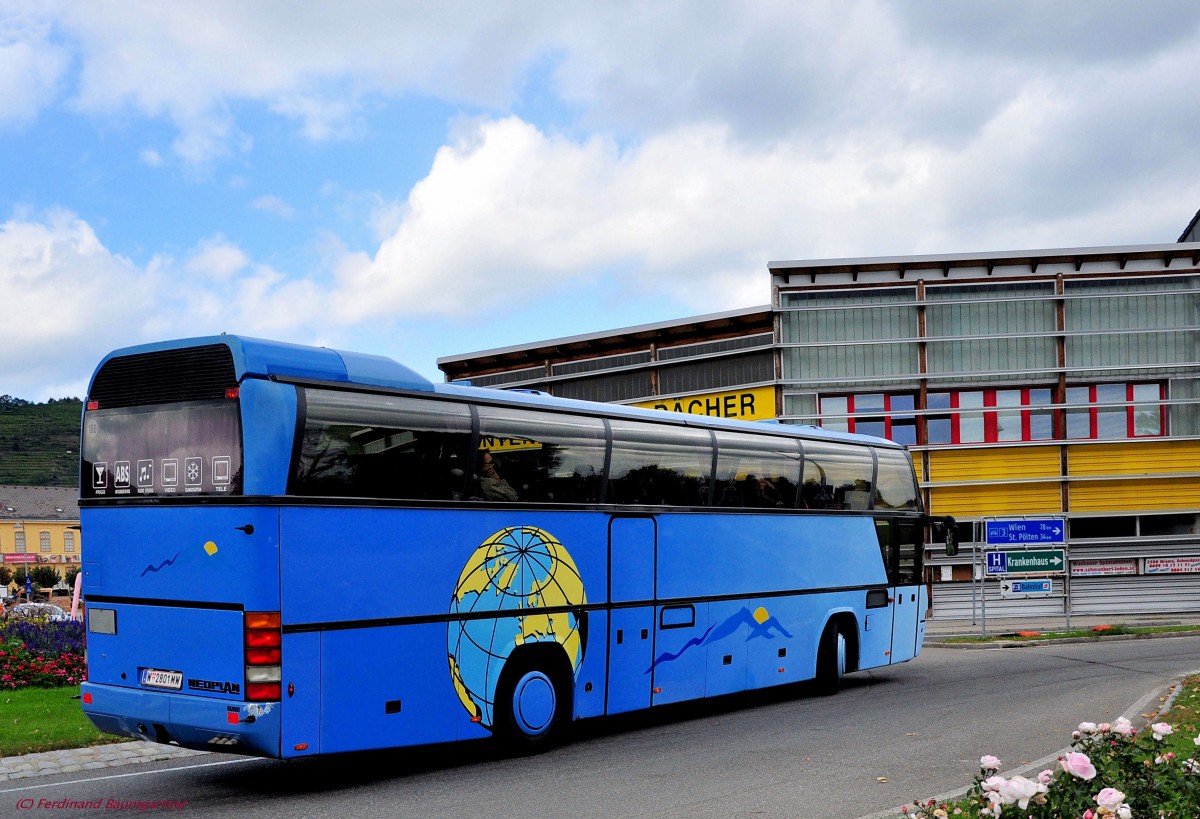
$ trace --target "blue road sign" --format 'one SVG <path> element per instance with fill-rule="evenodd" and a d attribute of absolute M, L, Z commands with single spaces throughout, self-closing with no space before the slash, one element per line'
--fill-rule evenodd
<path fill-rule="evenodd" d="M 1066 569 L 1066 549 L 1057 548 L 1055 549 L 1031 549 L 985 552 L 986 568 L 986 576 L 1032 574 L 1062 574 Z"/>
<path fill-rule="evenodd" d="M 985 521 L 986 529 L 986 543 L 990 546 L 1056 544 L 1065 544 L 1066 540 L 1064 520 L 1057 518 L 1027 518 L 1025 519 L 1002 519 Z"/>
<path fill-rule="evenodd" d="M 1047 594 L 1051 592 L 1051 580 L 1015 580 L 1010 582 L 1011 593 L 1016 594 Z"/>

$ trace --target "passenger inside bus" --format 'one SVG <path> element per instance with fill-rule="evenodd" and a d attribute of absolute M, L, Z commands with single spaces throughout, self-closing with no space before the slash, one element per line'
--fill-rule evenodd
<path fill-rule="evenodd" d="M 517 493 L 509 483 L 500 476 L 496 464 L 490 451 L 482 450 L 480 458 L 480 488 L 485 500 L 514 501 L 519 499 Z"/>

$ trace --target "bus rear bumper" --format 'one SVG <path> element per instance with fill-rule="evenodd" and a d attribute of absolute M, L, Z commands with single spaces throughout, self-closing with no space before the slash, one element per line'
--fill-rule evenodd
<path fill-rule="evenodd" d="M 99 730 L 109 733 L 198 750 L 207 750 L 278 758 L 280 754 L 280 702 L 251 703 L 90 683 L 80 686 L 84 713 Z"/>

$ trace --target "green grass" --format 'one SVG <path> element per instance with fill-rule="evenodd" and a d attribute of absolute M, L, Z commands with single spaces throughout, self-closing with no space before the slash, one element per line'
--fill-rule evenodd
<path fill-rule="evenodd" d="M 1092 638 L 1119 635 L 1182 633 L 1200 631 L 1200 625 L 1185 625 L 1146 627 L 1135 627 L 1117 624 L 1102 629 L 1094 628 L 1067 631 L 1006 633 L 990 635 L 986 638 L 978 636 L 957 636 L 944 638 L 941 642 L 952 643 L 974 643 L 1004 641 L 1013 642 L 1074 638 Z"/>
<path fill-rule="evenodd" d="M 27 688 L 0 692 L 0 757 L 13 756 L 53 750 L 75 748 L 104 743 L 126 741 L 122 738 L 100 733 L 83 714 L 78 698 L 79 687 L 70 686 L 59 688 Z"/>
<path fill-rule="evenodd" d="M 1200 749 L 1194 742 L 1194 738 L 1200 735 L 1200 675 L 1185 679 L 1178 694 L 1167 712 L 1163 713 L 1161 718 L 1173 726 L 1175 733 L 1167 737 L 1165 750 L 1171 750 L 1183 758 L 1200 757 Z"/>

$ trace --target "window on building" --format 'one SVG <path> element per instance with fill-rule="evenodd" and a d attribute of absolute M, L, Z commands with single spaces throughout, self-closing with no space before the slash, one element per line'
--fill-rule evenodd
<path fill-rule="evenodd" d="M 1054 438 L 1053 417 L 1053 411 L 1049 408 L 1053 401 L 1053 394 L 1050 388 L 1032 388 L 1027 391 L 1028 399 L 1027 403 L 1031 408 L 1028 414 L 1029 420 L 1028 440 L 1048 440 Z M 1035 409 L 1041 407 L 1045 409 Z"/>
<path fill-rule="evenodd" d="M 1158 384 L 1134 384 L 1131 388 L 1131 393 L 1130 397 L 1133 402 L 1132 413 L 1132 433 L 1133 437 L 1150 436 L 1159 436 L 1164 434 L 1164 426 L 1163 422 L 1164 408 L 1160 402 L 1163 396 L 1162 386 Z"/>
<path fill-rule="evenodd" d="M 996 432 L 996 440 L 1001 442 L 1020 441 L 1027 437 L 1023 427 L 1022 408 L 1022 391 L 1018 389 L 995 390 L 995 405 L 997 409 L 995 414 Z"/>
<path fill-rule="evenodd" d="M 51 537 L 49 531 L 41 531 L 39 534 L 39 544 L 41 553 L 51 553 Z"/>
<path fill-rule="evenodd" d="M 26 553 L 26 544 L 25 533 L 19 530 L 15 532 L 15 551 L 18 553 Z"/>
<path fill-rule="evenodd" d="M 1069 387 L 1066 392 L 1067 438 L 1074 439 L 1118 440 L 1127 438 L 1160 436 L 1164 434 L 1164 412 L 1162 402 L 1163 389 L 1161 384 L 1139 384 L 1114 383 Z"/>
<path fill-rule="evenodd" d="M 864 393 L 847 396 L 822 396 L 820 400 L 820 425 L 827 429 L 871 435 L 909 445 L 915 445 L 917 441 L 915 407 L 915 394 Z"/>
<path fill-rule="evenodd" d="M 947 412 L 939 412 L 935 415 L 933 411 L 946 411 L 951 409 L 951 394 L 947 392 L 940 393 L 928 393 L 927 398 L 927 409 L 931 412 L 927 417 L 927 436 L 929 444 L 947 444 L 953 442 L 951 415 Z"/>
<path fill-rule="evenodd" d="M 75 553 L 75 543 L 74 532 L 69 530 L 64 532 L 63 536 L 64 546 L 64 552 L 69 553 Z"/>
<path fill-rule="evenodd" d="M 953 397 L 956 401 L 956 406 L 959 411 L 955 417 L 957 424 L 956 443 L 977 443 L 985 441 L 985 429 L 984 416 L 981 410 L 984 405 L 984 393 L 980 391 L 965 391 L 956 393 Z"/>
<path fill-rule="evenodd" d="M 1136 536 L 1137 517 L 1133 516 L 1104 516 L 1106 517 L 1074 518 L 1070 520 L 1070 535 L 1072 539 L 1102 539 L 1131 538 Z"/>
<path fill-rule="evenodd" d="M 1053 389 L 1040 387 L 995 389 L 951 392 L 932 392 L 927 395 L 927 444 L 990 443 L 1048 440 L 1054 439 Z M 1164 434 L 1163 385 L 1117 383 L 1067 387 L 1064 398 L 1065 433 L 1067 439 L 1094 440 L 1115 440 Z"/>

